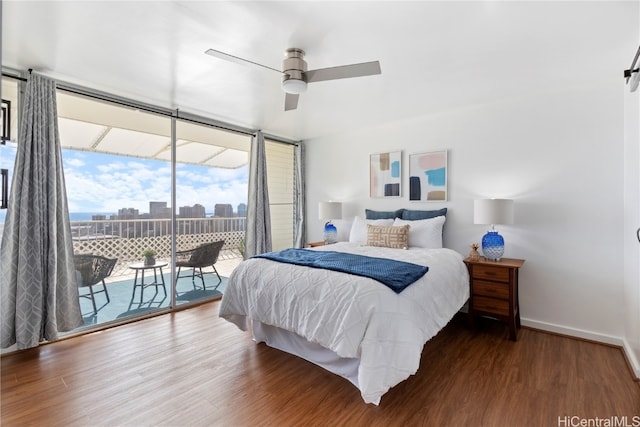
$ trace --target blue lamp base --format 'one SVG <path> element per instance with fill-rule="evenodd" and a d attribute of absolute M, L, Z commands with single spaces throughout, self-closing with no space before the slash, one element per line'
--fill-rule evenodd
<path fill-rule="evenodd" d="M 324 231 L 324 239 L 325 243 L 329 244 L 338 242 L 337 241 L 337 229 L 330 221 L 325 224 Z"/>
<path fill-rule="evenodd" d="M 497 261 L 501 259 L 504 253 L 504 241 L 503 236 L 499 235 L 497 231 L 489 231 L 482 237 L 482 250 L 483 254 L 487 259 Z"/>

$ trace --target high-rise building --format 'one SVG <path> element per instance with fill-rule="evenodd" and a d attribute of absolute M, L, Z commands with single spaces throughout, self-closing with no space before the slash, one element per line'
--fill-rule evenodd
<path fill-rule="evenodd" d="M 154 216 L 151 217 L 154 219 L 167 219 L 171 218 L 172 213 L 172 209 L 169 207 L 165 207 L 157 210 Z"/>
<path fill-rule="evenodd" d="M 240 217 L 246 217 L 247 209 L 247 205 L 244 203 L 240 203 L 237 208 L 237 216 Z"/>
<path fill-rule="evenodd" d="M 138 209 L 132 208 L 123 208 L 118 210 L 118 219 L 123 220 L 135 219 L 139 216 L 139 212 Z"/>
<path fill-rule="evenodd" d="M 161 212 L 167 208 L 167 202 L 150 201 L 149 204 L 149 213 L 151 218 L 161 218 L 160 213 Z"/>
<path fill-rule="evenodd" d="M 198 204 L 193 205 L 195 206 L 184 206 L 179 208 L 179 218 L 205 218 L 206 214 L 205 213 L 205 206 Z"/>
<path fill-rule="evenodd" d="M 214 216 L 217 217 L 233 217 L 233 208 L 231 204 L 216 204 L 214 208 Z"/>

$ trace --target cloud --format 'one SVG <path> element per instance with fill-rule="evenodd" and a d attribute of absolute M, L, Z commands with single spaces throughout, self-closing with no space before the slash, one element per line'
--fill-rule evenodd
<path fill-rule="evenodd" d="M 80 167 L 84 166 L 85 163 L 84 160 L 83 160 L 79 158 L 72 158 L 67 161 L 67 165 L 71 166 L 72 167 Z"/>
<path fill-rule="evenodd" d="M 168 162 L 156 161 L 65 150 L 63 159 L 70 212 L 116 213 L 121 208 L 136 208 L 142 213 L 149 212 L 149 201 L 167 202 L 167 206 L 171 206 L 171 168 Z M 235 211 L 239 203 L 246 203 L 247 195 L 248 167 L 232 170 L 180 164 L 176 166 L 176 203 L 177 207 L 199 204 L 204 205 L 207 212 L 213 212 L 215 204 L 231 204 Z"/>

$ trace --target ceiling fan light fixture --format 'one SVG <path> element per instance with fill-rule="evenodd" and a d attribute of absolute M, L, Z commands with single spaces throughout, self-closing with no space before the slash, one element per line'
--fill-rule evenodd
<path fill-rule="evenodd" d="M 284 111 L 296 110 L 298 102 L 299 95 L 306 92 L 308 83 L 331 80 L 376 75 L 381 74 L 380 61 L 374 61 L 344 65 L 312 70 L 308 70 L 306 61 L 304 60 L 305 52 L 298 48 L 290 48 L 285 50 L 285 57 L 282 63 L 282 69 L 280 70 L 246 59 L 213 49 L 205 50 L 206 54 L 232 62 L 263 67 L 281 74 L 282 78 L 282 89 L 286 93 Z"/>
<path fill-rule="evenodd" d="M 294 79 L 290 78 L 290 79 L 283 80 L 282 85 L 283 90 L 288 93 L 293 94 L 300 94 L 306 92 L 307 88 L 307 84 L 304 80 Z"/>

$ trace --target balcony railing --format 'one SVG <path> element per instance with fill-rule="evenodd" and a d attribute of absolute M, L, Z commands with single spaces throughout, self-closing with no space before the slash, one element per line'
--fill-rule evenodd
<path fill-rule="evenodd" d="M 143 261 L 142 251 L 146 249 L 154 249 L 157 253 L 156 259 L 170 261 L 172 232 L 170 219 L 139 219 L 119 220 L 71 221 L 74 253 L 90 253 L 119 259 L 111 276 L 117 276 L 129 274 L 128 266 L 133 263 Z M 245 237 L 246 217 L 235 217 L 233 218 L 180 218 L 176 220 L 176 250 L 191 249 L 203 243 L 221 240 L 226 241 L 221 254 L 221 259 L 242 258 L 241 247 Z"/>

